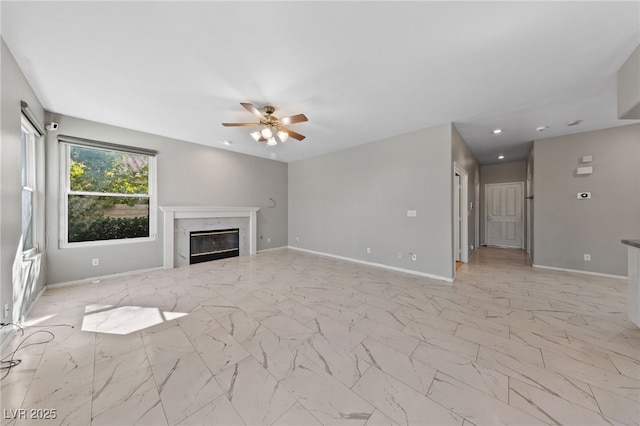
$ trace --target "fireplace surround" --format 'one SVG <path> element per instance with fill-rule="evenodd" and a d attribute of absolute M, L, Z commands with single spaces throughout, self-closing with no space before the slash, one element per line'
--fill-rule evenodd
<path fill-rule="evenodd" d="M 164 217 L 163 230 L 163 269 L 168 269 L 189 264 L 188 260 L 184 263 L 176 262 L 177 247 L 184 246 L 182 242 L 176 240 L 176 229 L 187 231 L 191 231 L 199 229 L 209 229 L 240 228 L 242 233 L 242 221 L 246 229 L 245 236 L 240 241 L 240 255 L 247 254 L 255 254 L 257 250 L 257 213 L 260 207 L 227 207 L 205 206 L 160 206 Z M 243 239 L 246 240 L 246 253 L 243 253 Z M 195 222 L 201 222 L 200 228 L 195 228 Z M 186 244 L 188 248 L 188 232 L 187 232 Z"/>

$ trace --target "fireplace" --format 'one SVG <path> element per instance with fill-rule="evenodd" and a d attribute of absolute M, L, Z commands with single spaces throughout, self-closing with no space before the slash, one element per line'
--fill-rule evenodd
<path fill-rule="evenodd" d="M 239 228 L 233 228 L 231 229 L 220 229 L 204 231 L 198 231 L 190 232 L 190 255 L 189 264 L 193 264 L 226 258 L 239 256 Z"/>
<path fill-rule="evenodd" d="M 240 256 L 256 254 L 257 244 L 257 212 L 261 209 L 257 207 L 229 207 L 207 206 L 161 206 L 160 208 L 163 212 L 163 268 L 168 269 L 189 265 L 190 259 L 190 232 L 205 229 L 217 229 L 240 228 Z"/>

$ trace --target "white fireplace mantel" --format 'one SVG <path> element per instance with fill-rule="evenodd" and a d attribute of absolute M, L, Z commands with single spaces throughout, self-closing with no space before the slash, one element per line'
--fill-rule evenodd
<path fill-rule="evenodd" d="M 174 236 L 175 220 L 180 219 L 221 218 L 228 218 L 249 217 L 249 254 L 255 254 L 257 249 L 257 211 L 261 208 L 257 207 L 225 207 L 203 206 L 161 206 L 160 208 L 164 214 L 164 222 L 163 229 L 164 233 L 163 250 L 163 265 L 164 269 L 170 269 L 174 268 Z"/>

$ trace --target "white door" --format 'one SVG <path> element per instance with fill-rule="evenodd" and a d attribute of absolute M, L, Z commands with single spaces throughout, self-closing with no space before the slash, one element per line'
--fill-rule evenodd
<path fill-rule="evenodd" d="M 522 248 L 523 236 L 523 182 L 515 182 L 517 183 L 487 184 L 485 187 L 486 201 L 486 244 L 492 246 Z"/>

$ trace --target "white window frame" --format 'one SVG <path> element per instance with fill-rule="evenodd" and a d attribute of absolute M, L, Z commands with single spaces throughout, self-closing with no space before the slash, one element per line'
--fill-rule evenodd
<path fill-rule="evenodd" d="M 23 258 L 29 257 L 37 253 L 39 248 L 37 241 L 37 223 L 36 212 L 38 211 L 37 182 L 36 165 L 37 161 L 36 152 L 36 140 L 39 136 L 39 133 L 26 117 L 22 114 L 21 119 L 21 156 L 23 155 L 22 150 L 22 133 L 27 135 L 25 150 L 26 170 L 21 160 L 21 192 L 26 191 L 31 192 L 31 242 L 32 248 L 22 251 Z M 21 235 L 23 245 L 24 247 L 24 235 Z"/>
<path fill-rule="evenodd" d="M 143 243 L 155 241 L 157 237 L 157 193 L 156 189 L 157 175 L 156 156 L 144 154 L 148 157 L 149 175 L 148 192 L 145 196 L 149 198 L 149 237 L 143 237 L 79 242 L 68 242 L 68 203 L 69 195 L 92 195 L 99 196 L 112 195 L 96 192 L 85 192 L 71 191 L 70 186 L 70 146 L 86 147 L 65 142 L 59 144 L 61 196 L 60 209 L 60 233 L 59 248 L 82 248 L 100 246 Z M 108 148 L 88 147 L 91 149 L 100 149 L 106 151 L 113 151 L 124 152 L 114 148 Z M 118 194 L 118 197 L 131 197 L 140 198 L 140 194 Z"/>

